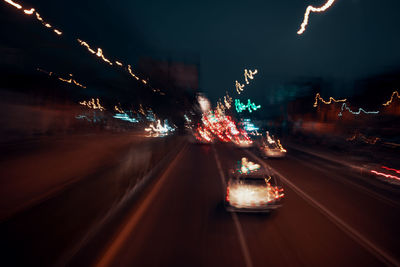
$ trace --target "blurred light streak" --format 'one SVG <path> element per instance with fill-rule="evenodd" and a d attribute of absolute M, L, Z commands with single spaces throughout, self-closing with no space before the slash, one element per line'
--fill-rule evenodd
<path fill-rule="evenodd" d="M 114 106 L 114 110 L 120 113 L 126 113 L 116 105 Z"/>
<path fill-rule="evenodd" d="M 31 10 L 26 10 L 25 8 L 24 13 L 28 15 L 32 15 L 34 13 L 35 9 L 33 8 L 29 9 Z"/>
<path fill-rule="evenodd" d="M 137 80 L 139 80 L 139 77 L 138 77 L 132 72 L 131 65 L 128 65 L 128 70 L 129 74 Z"/>
<path fill-rule="evenodd" d="M 254 77 L 253 75 L 254 75 L 258 73 L 257 69 L 256 69 L 253 71 L 245 69 L 244 74 L 245 80 L 247 85 L 248 84 L 249 84 L 248 78 L 251 79 L 255 78 Z"/>
<path fill-rule="evenodd" d="M 224 96 L 224 100 L 225 106 L 228 110 L 229 109 L 231 108 L 231 104 L 233 100 L 232 99 L 228 94 L 228 92 L 226 92 L 226 96 Z"/>
<path fill-rule="evenodd" d="M 260 165 L 250 161 L 245 157 L 244 156 L 241 160 L 241 165 L 239 169 L 239 172 L 243 174 L 245 174 L 256 171 L 260 169 Z"/>
<path fill-rule="evenodd" d="M 44 20 L 37 11 L 33 8 L 29 9 L 25 9 L 23 10 L 24 14 L 29 15 L 35 14 L 37 20 L 41 22 L 41 24 L 47 28 L 52 29 L 54 33 L 55 33 L 60 36 L 64 33 L 61 30 L 54 28 L 51 24 L 44 21 Z M 109 59 L 104 56 L 103 51 L 101 48 L 97 48 L 97 50 L 92 49 L 88 44 L 88 43 L 79 39 L 76 40 L 81 44 L 81 45 L 86 47 L 90 53 L 94 54 L 110 65 L 114 65 L 113 64 Z M 165 95 L 166 94 L 160 91 L 162 90 L 152 88 L 149 84 L 147 80 L 141 79 L 141 82 L 146 85 L 150 87 L 153 91 L 153 92 L 158 93 L 161 95 Z M 11 0 L 2 0 L 5 2 L 13 6 L 18 9 L 22 9 L 23 7 L 19 4 Z M 128 66 L 128 71 L 136 80 L 140 80 L 140 78 L 136 76 L 136 75 L 132 73 L 130 66 Z M 124 65 L 119 61 L 115 61 L 115 62 L 118 66 L 122 67 Z"/>
<path fill-rule="evenodd" d="M 235 87 L 238 94 L 239 94 L 244 90 L 244 86 L 246 85 L 242 84 L 240 84 L 236 79 L 235 83 Z"/>
<path fill-rule="evenodd" d="M 359 133 L 356 133 L 352 136 L 346 139 L 346 141 L 353 141 L 357 139 L 358 137 L 364 142 L 368 144 L 376 145 L 375 144 L 381 139 L 378 137 L 368 137 L 363 134 Z"/>
<path fill-rule="evenodd" d="M 53 72 L 49 72 L 39 68 L 37 68 L 37 70 L 46 74 L 50 76 L 56 76 L 57 79 L 64 82 L 68 83 L 73 84 L 82 88 L 86 88 L 87 87 L 83 85 L 78 82 L 74 79 L 71 77 L 74 75 L 70 74 L 69 73 L 70 78 L 68 79 L 63 78 L 54 74 Z"/>
<path fill-rule="evenodd" d="M 341 110 L 339 114 L 338 115 L 339 117 L 343 115 L 344 108 L 345 109 L 347 110 L 354 115 L 358 115 L 362 112 L 366 114 L 377 114 L 380 112 L 378 111 L 365 111 L 364 109 L 360 108 L 359 109 L 357 112 L 351 110 L 346 104 L 347 103 L 343 103 L 341 107 Z"/>
<path fill-rule="evenodd" d="M 18 9 L 22 9 L 22 6 L 16 3 L 11 0 L 5 0 L 3 1 L 17 8 Z"/>
<path fill-rule="evenodd" d="M 247 108 L 250 113 L 254 110 L 255 111 L 260 108 L 261 108 L 261 105 L 256 105 L 249 100 L 251 99 L 248 99 L 247 105 L 246 105 L 239 100 L 240 99 L 235 99 L 235 104 L 236 110 L 239 114 L 240 113 L 245 110 L 246 110 Z"/>
<path fill-rule="evenodd" d="M 152 123 L 148 126 L 150 127 L 143 129 L 147 132 L 149 132 L 150 136 L 157 137 L 162 137 L 168 135 L 169 132 L 171 132 L 175 131 L 175 129 L 168 125 L 168 121 L 166 120 L 164 120 L 164 125 L 162 125 L 160 120 L 157 120 L 157 123 L 155 127 L 153 123 Z"/>
<path fill-rule="evenodd" d="M 389 106 L 392 102 L 395 95 L 397 95 L 397 99 L 398 97 L 400 100 L 400 96 L 398 92 L 399 91 L 394 91 L 391 96 L 390 100 L 383 104 L 383 106 Z"/>
<path fill-rule="evenodd" d="M 348 100 L 346 99 L 341 99 L 337 100 L 332 97 L 329 97 L 329 101 L 325 101 L 320 95 L 320 93 L 317 93 L 315 97 L 315 101 L 313 105 L 315 107 L 319 106 L 318 105 L 318 100 L 319 100 L 325 104 L 330 104 L 333 102 L 331 101 L 336 102 L 345 102 Z"/>
<path fill-rule="evenodd" d="M 118 113 L 113 116 L 113 118 L 114 118 L 130 122 L 135 123 L 139 122 L 138 121 L 137 119 L 133 118 L 131 118 L 128 114 L 124 113 Z"/>
<path fill-rule="evenodd" d="M 23 10 L 24 14 L 29 15 L 31 15 L 35 13 L 36 19 L 41 22 L 41 24 L 47 28 L 52 28 L 54 29 L 53 30 L 57 35 L 61 35 L 63 33 L 59 30 L 54 28 L 53 27 L 52 25 L 44 21 L 43 19 L 38 12 L 36 12 L 34 8 L 30 8 L 32 9 L 25 9 Z M 13 6 L 18 9 L 22 9 L 23 8 L 22 5 L 19 4 L 10 0 L 2 0 L 5 2 Z"/>
<path fill-rule="evenodd" d="M 100 104 L 100 100 L 97 98 L 96 100 L 92 98 L 90 101 L 83 101 L 78 103 L 81 105 L 86 106 L 92 109 L 100 109 L 98 110 L 103 111 L 106 109 Z"/>
<path fill-rule="evenodd" d="M 335 0 L 329 0 L 322 6 L 317 8 L 310 5 L 306 8 L 306 11 L 304 15 L 304 18 L 299 30 L 298 30 L 297 34 L 300 35 L 304 32 L 308 23 L 309 18 L 309 14 L 312 12 L 322 12 L 326 11 L 329 7 L 331 7 Z"/>
<path fill-rule="evenodd" d="M 395 147 L 400 147 L 400 144 L 395 143 L 391 142 L 384 142 L 384 144 Z"/>
<path fill-rule="evenodd" d="M 391 171 L 393 171 L 399 174 L 400 174 L 400 170 L 395 169 L 384 166 L 381 166 L 381 168 Z"/>
<path fill-rule="evenodd" d="M 392 179 L 399 180 L 400 182 L 400 177 L 399 177 L 392 175 L 387 174 L 380 172 L 374 171 L 376 170 L 371 170 L 371 173 L 373 173 L 377 175 Z"/>
<path fill-rule="evenodd" d="M 86 115 L 79 115 L 74 118 L 79 119 L 85 119 L 90 122 L 93 120 L 89 119 Z"/>
<path fill-rule="evenodd" d="M 105 57 L 101 48 L 97 48 L 97 51 L 96 51 L 90 47 L 90 46 L 87 42 L 80 40 L 82 39 L 77 39 L 77 40 L 82 46 L 86 47 L 89 52 L 96 55 L 96 56 L 100 58 L 104 61 L 110 65 L 113 65 L 111 61 Z"/>

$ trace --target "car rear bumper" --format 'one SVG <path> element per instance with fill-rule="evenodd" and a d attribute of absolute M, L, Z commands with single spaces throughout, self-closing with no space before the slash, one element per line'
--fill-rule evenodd
<path fill-rule="evenodd" d="M 232 212 L 256 212 L 254 213 L 261 212 L 259 213 L 266 212 L 270 212 L 279 208 L 283 205 L 281 204 L 275 204 L 277 203 L 259 206 L 245 206 L 239 207 L 233 206 L 229 203 L 225 203 L 225 207 L 227 211 Z"/>

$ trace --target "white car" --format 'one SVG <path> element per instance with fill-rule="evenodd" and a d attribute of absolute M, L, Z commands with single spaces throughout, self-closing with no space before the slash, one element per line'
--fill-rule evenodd
<path fill-rule="evenodd" d="M 282 200 L 284 196 L 283 189 L 278 178 L 267 173 L 253 172 L 248 173 L 232 172 L 227 187 L 225 199 L 225 206 L 228 211 L 253 212 L 268 212 L 276 209 L 282 206 Z"/>

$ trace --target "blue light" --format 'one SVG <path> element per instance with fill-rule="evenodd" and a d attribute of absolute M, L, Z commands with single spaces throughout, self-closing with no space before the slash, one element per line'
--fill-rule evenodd
<path fill-rule="evenodd" d="M 136 123 L 139 121 L 134 118 L 129 117 L 128 114 L 124 113 L 118 113 L 114 115 L 113 118 L 119 119 L 130 122 L 135 123 Z"/>

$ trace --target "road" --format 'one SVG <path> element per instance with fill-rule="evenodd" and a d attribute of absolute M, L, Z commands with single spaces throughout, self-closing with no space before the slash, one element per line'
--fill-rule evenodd
<path fill-rule="evenodd" d="M 118 214 L 118 218 L 106 226 L 71 259 L 54 261 L 49 264 L 81 266 L 349 266 L 372 266 L 395 265 L 400 262 L 399 198 L 394 192 L 387 193 L 364 182 L 341 167 L 305 153 L 293 150 L 283 159 L 261 159 L 254 150 L 239 149 L 228 145 L 203 145 L 187 144 L 160 174 L 146 188 L 140 195 Z M 285 191 L 285 200 L 282 208 L 269 214 L 231 213 L 225 211 L 223 203 L 227 173 L 243 156 L 274 169 L 282 179 Z"/>

